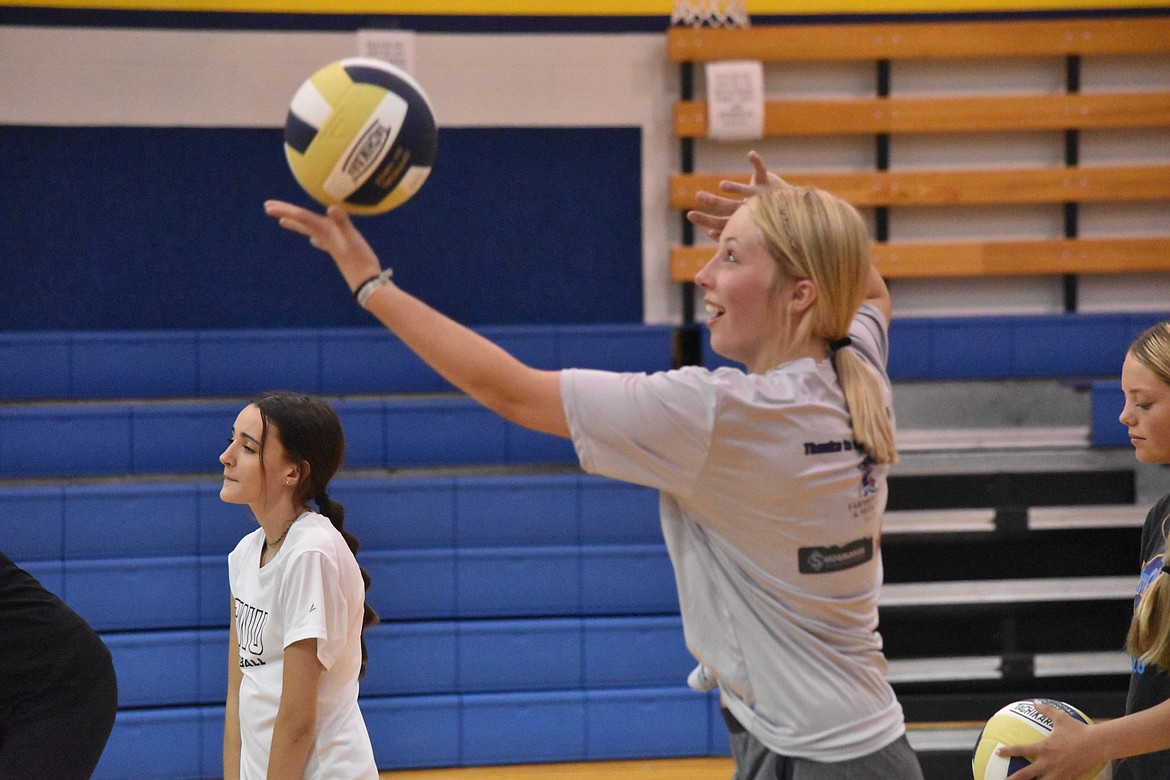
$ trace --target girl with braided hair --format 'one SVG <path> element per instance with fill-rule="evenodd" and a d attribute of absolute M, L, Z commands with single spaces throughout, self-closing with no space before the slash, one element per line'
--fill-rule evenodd
<path fill-rule="evenodd" d="M 229 577 L 233 601 L 224 746 L 224 778 L 348 778 L 376 780 L 378 774 L 369 737 L 358 703 L 359 682 L 367 662 L 363 631 L 378 618 L 364 600 L 370 578 L 357 562 L 358 539 L 344 528 L 344 508 L 328 496 L 328 483 L 344 460 L 344 435 L 336 412 L 324 401 L 298 394 L 275 393 L 248 404 L 237 416 L 227 449 L 219 456 L 225 472 L 220 497 L 224 502 L 248 505 L 260 527 L 243 538 L 229 557 Z"/>

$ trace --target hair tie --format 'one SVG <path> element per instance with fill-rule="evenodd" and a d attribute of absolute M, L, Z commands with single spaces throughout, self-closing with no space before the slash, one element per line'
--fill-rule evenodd
<path fill-rule="evenodd" d="M 844 338 L 829 341 L 828 344 L 830 351 L 835 352 L 841 349 L 852 345 L 852 339 L 848 336 L 842 337 Z"/>

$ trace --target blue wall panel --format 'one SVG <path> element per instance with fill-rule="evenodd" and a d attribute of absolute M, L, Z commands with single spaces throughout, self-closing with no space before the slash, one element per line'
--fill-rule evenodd
<path fill-rule="evenodd" d="M 456 488 L 457 526 L 456 541 L 460 547 L 515 545 L 572 545 L 578 543 L 578 499 L 579 476 L 573 475 L 548 475 L 537 480 L 530 477 L 509 477 L 505 476 L 459 479 Z"/>
<path fill-rule="evenodd" d="M 199 545 L 199 494 L 197 486 L 184 484 L 139 484 L 130 488 L 124 485 L 99 485 L 74 488 L 65 492 L 65 557 L 69 559 L 129 557 L 184 556 L 195 554 Z"/>
<path fill-rule="evenodd" d="M 563 615 L 577 614 L 580 608 L 581 592 L 578 550 L 573 547 L 516 547 L 512 548 L 462 549 L 458 551 L 457 615 L 464 618 Z"/>
<path fill-rule="evenodd" d="M 419 392 L 452 391 L 452 387 L 443 380 L 400 341 L 385 329 L 333 329 L 322 334 L 320 352 L 320 383 L 322 393 L 347 394 L 397 390 Z"/>
<path fill-rule="evenodd" d="M 461 716 L 460 697 L 453 695 L 395 698 L 381 698 L 360 702 L 375 754 L 381 768 L 405 768 L 453 766 L 461 764 Z"/>
<path fill-rule="evenodd" d="M 580 536 L 583 544 L 598 544 L 662 543 L 659 514 L 659 492 L 652 489 L 599 477 L 587 476 L 582 478 L 579 496 L 581 520 Z"/>
<path fill-rule="evenodd" d="M 585 614 L 651 614 L 678 613 L 679 607 L 673 570 L 664 545 L 660 542 L 656 544 L 582 548 L 582 609 Z"/>
<path fill-rule="evenodd" d="M 129 708 L 189 704 L 200 700 L 200 644 L 196 632 L 190 631 L 177 632 L 150 631 L 122 634 L 107 634 L 103 639 L 112 656 L 118 683 L 118 702 L 120 708 Z M 227 656 L 226 650 L 220 661 L 226 671 Z M 224 692 L 220 691 L 216 698 L 223 702 Z"/>
<path fill-rule="evenodd" d="M 199 392 L 203 395 L 242 395 L 251 397 L 274 389 L 316 393 L 321 391 L 319 340 L 316 332 L 286 329 L 277 331 L 247 330 L 215 333 L 213 338 L 200 338 L 198 350 L 198 372 Z"/>
<path fill-rule="evenodd" d="M 94 775 L 94 780 L 194 780 L 205 777 L 222 776 L 222 758 L 212 766 L 206 766 L 208 731 L 214 732 L 217 721 L 222 754 L 222 730 L 223 708 L 208 707 L 119 712 L 114 728 Z"/>
<path fill-rule="evenodd" d="M 200 625 L 200 560 L 196 558 L 161 558 L 123 558 L 111 560 L 82 560 L 69 562 L 64 572 L 65 591 L 63 600 L 96 629 L 102 631 L 183 628 Z M 224 579 L 223 613 L 225 618 L 228 605 L 225 564 Z"/>
<path fill-rule="evenodd" d="M 394 403 L 392 411 L 385 416 L 385 465 L 408 467 L 450 464 L 489 464 L 507 462 L 506 429 L 509 423 L 469 399 L 455 400 L 405 400 Z"/>
<path fill-rule="evenodd" d="M 709 745 L 708 698 L 684 686 L 667 689 L 637 690 L 587 690 L 585 694 L 588 731 L 586 758 L 592 760 L 640 758 L 649 755 L 661 757 L 706 755 Z"/>
<path fill-rule="evenodd" d="M 0 538 L 3 542 L 2 552 L 16 562 L 61 560 L 64 556 L 64 495 L 60 487 L 30 487 L 0 493 Z"/>
<path fill-rule="evenodd" d="M 72 353 L 72 394 L 84 398 L 120 397 L 126 395 L 125 389 L 140 386 L 151 387 L 155 395 L 189 395 L 197 379 L 195 368 L 198 350 L 195 334 L 188 332 L 163 333 L 146 342 L 132 332 L 78 334 L 74 341 Z"/>
<path fill-rule="evenodd" d="M 361 540 L 363 550 L 395 550 L 452 547 L 455 542 L 455 478 L 439 476 L 415 479 L 373 480 L 338 479 L 333 483 L 332 496 L 346 507 L 346 526 Z"/>
<path fill-rule="evenodd" d="M 66 409 L 46 407 L 12 407 L 1 411 L 0 424 L 0 477 L 28 477 L 71 473 L 94 474 L 124 474 L 132 471 L 130 411 L 124 407 L 82 407 Z"/>
<path fill-rule="evenodd" d="M 5 366 L 0 385 L 0 398 L 51 398 L 68 396 L 71 389 L 71 346 L 74 340 L 70 334 L 40 334 L 22 333 L 14 339 L 8 334 L 0 334 L 0 365 Z"/>
<path fill-rule="evenodd" d="M 185 329 L 368 326 L 371 318 L 357 307 L 328 258 L 263 215 L 262 201 L 274 197 L 309 204 L 287 169 L 280 128 L 60 127 L 0 125 L 0 180 L 22 184 L 0 190 L 0 262 L 8 289 L 21 290 L 0 307 L 0 331 Z M 640 322 L 642 318 L 641 141 L 638 128 L 442 128 L 437 163 L 423 190 L 391 215 L 361 219 L 361 226 L 403 286 L 457 319 L 471 324 Z"/>
<path fill-rule="evenodd" d="M 362 563 L 370 574 L 372 582 L 366 601 L 385 619 L 432 619 L 453 618 L 456 614 L 456 563 L 454 550 L 414 550 L 402 552 L 372 552 L 362 554 Z"/>
<path fill-rule="evenodd" d="M 586 623 L 584 639 L 584 671 L 586 688 L 613 688 L 630 686 L 682 684 L 696 663 L 686 647 L 679 615 L 645 617 L 593 618 Z"/>
<path fill-rule="evenodd" d="M 584 693 L 580 691 L 564 692 L 478 695 L 465 697 L 462 706 L 462 761 L 469 765 L 527 762 L 549 762 L 580 761 L 586 759 L 586 730 Z"/>
<path fill-rule="evenodd" d="M 454 392 L 450 386 L 382 327 L 282 329 L 190 330 L 31 332 L 0 333 L 0 364 L 7 368 L 0 383 L 0 400 L 29 400 L 125 398 L 250 397 L 262 392 L 280 389 L 335 395 Z M 670 368 L 671 328 L 636 324 L 619 325 L 482 326 L 476 330 L 530 366 L 547 369 L 577 367 L 650 372 Z"/>
<path fill-rule="evenodd" d="M 369 659 L 366 675 L 361 684 L 362 696 L 396 695 L 439 693 L 455 693 L 457 689 L 457 669 L 458 649 L 457 625 L 449 622 L 385 622 L 366 630 L 365 635 Z"/>
<path fill-rule="evenodd" d="M 457 690 L 464 692 L 485 692 L 555 690 L 573 690 L 581 688 L 583 682 L 582 659 L 583 626 L 580 619 L 461 621 L 457 624 L 458 640 L 458 669 Z"/>
<path fill-rule="evenodd" d="M 229 657 L 228 644 L 231 638 L 227 627 L 219 629 L 207 630 L 197 632 L 199 648 L 198 701 L 211 702 L 221 702 L 225 700 L 229 658 L 233 660 L 238 656 L 235 652 Z M 228 613 L 225 603 L 225 618 Z"/>

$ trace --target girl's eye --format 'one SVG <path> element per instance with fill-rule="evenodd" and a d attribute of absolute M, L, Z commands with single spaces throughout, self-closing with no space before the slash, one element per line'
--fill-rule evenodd
<path fill-rule="evenodd" d="M 256 454 L 256 449 L 251 445 L 245 441 L 239 445 L 246 453 L 252 454 Z M 233 444 L 237 441 L 234 436 L 230 436 L 228 440 L 229 445 Z"/>
<path fill-rule="evenodd" d="M 726 261 L 730 263 L 737 263 L 738 261 L 735 252 L 729 251 L 726 255 Z"/>

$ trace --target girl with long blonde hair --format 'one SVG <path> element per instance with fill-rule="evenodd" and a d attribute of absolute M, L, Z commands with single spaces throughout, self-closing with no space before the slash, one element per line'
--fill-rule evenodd
<path fill-rule="evenodd" d="M 266 202 L 268 215 L 331 255 L 357 301 L 448 381 L 511 422 L 572 440 L 584 471 L 659 489 L 662 529 L 675 571 L 685 637 L 698 664 L 689 681 L 698 689 L 718 688 L 739 778 L 811 777 L 844 780 L 915 780 L 923 775 L 905 737 L 903 712 L 890 686 L 876 623 L 882 572 L 879 537 L 886 502 L 888 466 L 896 460 L 887 363 L 890 299 L 885 285 L 870 263 L 867 227 L 853 207 L 821 190 L 791 188 L 770 177 L 759 156 L 750 156 L 755 172 L 749 185 L 729 185 L 690 218 L 720 241 L 698 276 L 713 350 L 743 366 L 712 371 L 695 366 L 651 374 L 572 369 L 549 371 L 533 369 L 396 286 L 344 212 L 333 206 L 323 216 L 286 203 Z"/>
<path fill-rule="evenodd" d="M 1147 514 L 1142 533 L 1142 568 L 1126 647 L 1132 655 L 1132 670 L 1124 717 L 1087 726 L 1042 703 L 1038 708 L 1056 722 L 1052 735 L 1039 743 L 1001 748 L 1002 756 L 1028 755 L 1033 763 L 1008 779 L 1078 780 L 1098 765 L 1113 760 L 1113 780 L 1163 780 L 1170 777 L 1170 560 L 1167 556 L 1167 533 L 1170 528 L 1170 493 L 1158 501 Z M 1118 419 L 1127 427 L 1137 461 L 1149 464 L 1170 464 L 1170 322 L 1163 322 L 1142 332 L 1129 347 L 1120 372 L 1125 404 Z"/>

